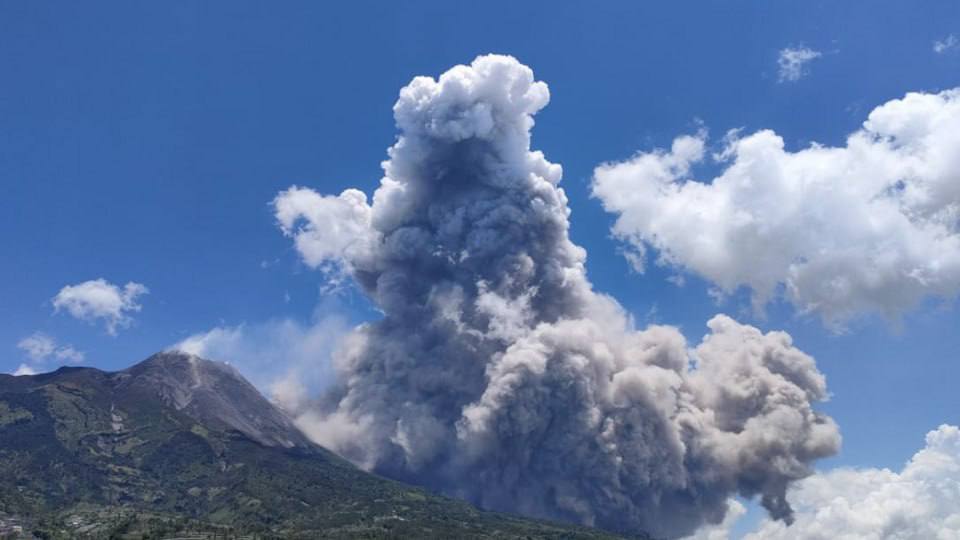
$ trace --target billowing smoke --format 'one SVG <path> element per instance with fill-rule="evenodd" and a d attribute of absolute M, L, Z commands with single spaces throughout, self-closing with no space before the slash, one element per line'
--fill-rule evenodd
<path fill-rule="evenodd" d="M 293 186 L 274 200 L 278 221 L 308 264 L 354 280 L 383 313 L 382 319 L 356 328 L 334 360 L 339 382 L 299 422 L 314 439 L 369 470 L 471 500 L 487 508 L 573 521 L 618 530 L 639 530 L 674 538 L 723 519 L 730 495 L 759 496 L 773 517 L 789 521 L 791 512 L 784 495 L 788 484 L 809 474 L 811 461 L 836 452 L 840 439 L 834 422 L 813 410 L 810 403 L 826 398 L 825 382 L 811 357 L 794 348 L 787 333 L 764 333 L 719 314 L 707 323 L 711 332 L 693 349 L 675 328 L 656 325 L 640 331 L 616 301 L 593 290 L 584 270 L 586 251 L 570 242 L 567 200 L 559 185 L 562 169 L 529 147 L 533 115 L 550 100 L 547 85 L 534 81 L 532 71 L 508 56 L 483 56 L 468 66 L 456 66 L 437 79 L 418 77 L 402 90 L 393 111 L 401 134 L 383 165 L 385 175 L 370 204 L 357 189 L 331 197 Z"/>

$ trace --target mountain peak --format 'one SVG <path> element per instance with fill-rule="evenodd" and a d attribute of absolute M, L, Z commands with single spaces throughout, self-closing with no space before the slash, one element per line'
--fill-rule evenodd
<path fill-rule="evenodd" d="M 177 350 L 168 350 L 153 355 L 122 372 L 137 376 L 152 375 L 184 388 L 208 388 L 219 381 L 230 380 L 235 383 L 252 387 L 239 371 L 228 363 L 206 359 L 196 355 Z M 176 400 L 172 405 L 181 410 L 187 403 L 188 396 L 176 396 Z"/>
<path fill-rule="evenodd" d="M 272 404 L 230 364 L 205 359 L 182 351 L 172 350 L 158 353 L 116 375 L 119 387 L 154 393 L 166 404 L 204 424 L 225 430 L 235 430 L 266 446 L 299 447 L 314 447 L 288 417 Z"/>
<path fill-rule="evenodd" d="M 310 441 L 230 365 L 177 351 L 159 353 L 125 370 L 109 373 L 93 368 L 74 368 L 33 376 L 0 376 L 0 525 L 9 515 L 27 530 L 39 530 L 51 537 L 154 537 L 161 529 L 192 537 L 177 524 L 189 520 L 215 531 L 270 531 L 280 537 L 395 538 L 614 538 L 601 532 L 482 512 L 464 502 L 437 497 L 428 492 L 366 473 Z"/>

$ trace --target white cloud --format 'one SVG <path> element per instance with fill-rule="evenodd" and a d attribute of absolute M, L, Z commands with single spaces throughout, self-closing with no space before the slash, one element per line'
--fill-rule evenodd
<path fill-rule="evenodd" d="M 779 73 L 778 71 L 779 82 L 795 82 L 808 74 L 807 64 L 817 58 L 821 57 L 822 53 L 806 47 L 802 47 L 792 48 L 788 47 L 779 51 L 778 61 Z"/>
<path fill-rule="evenodd" d="M 56 346 L 54 340 L 50 337 L 44 334 L 38 332 L 22 339 L 18 342 L 17 347 L 24 351 L 33 361 L 43 361 L 54 353 Z"/>
<path fill-rule="evenodd" d="M 927 297 L 953 298 L 960 289 L 960 88 L 936 94 L 912 93 L 874 109 L 861 129 L 851 134 L 843 147 L 815 145 L 793 152 L 785 150 L 783 138 L 768 129 L 745 136 L 729 133 L 723 153 L 712 157 L 726 166 L 719 176 L 706 183 L 692 179 L 692 166 L 707 159 L 705 134 L 677 137 L 671 149 L 642 152 L 623 162 L 600 165 L 594 172 L 593 193 L 617 219 L 612 231 L 641 257 L 649 246 L 659 251 L 659 263 L 696 273 L 712 281 L 725 294 L 742 286 L 751 288 L 756 309 L 781 293 L 802 312 L 818 312 L 827 324 L 838 328 L 855 315 L 872 312 L 895 318 Z"/>
<path fill-rule="evenodd" d="M 219 327 L 192 336 L 171 347 L 201 357 L 228 362 L 277 403 L 292 412 L 297 411 L 310 398 L 314 397 L 331 383 L 334 377 L 330 357 L 349 328 L 346 321 L 337 315 L 324 315 L 307 326 L 291 319 L 280 319 L 258 324 Z"/>
<path fill-rule="evenodd" d="M 33 368 L 26 364 L 21 364 L 11 375 L 18 376 L 24 376 L 35 375 L 37 372 Z"/>
<path fill-rule="evenodd" d="M 940 40 L 938 40 L 933 43 L 933 51 L 938 54 L 942 54 L 955 49 L 960 45 L 960 40 L 958 40 L 957 36 L 951 34 Z"/>
<path fill-rule="evenodd" d="M 797 483 L 788 493 L 788 498 L 795 511 L 795 522 L 789 527 L 766 519 L 755 532 L 745 536 L 746 540 L 876 540 L 887 539 L 946 540 L 960 538 L 960 430 L 957 426 L 943 425 L 926 435 L 926 447 L 916 453 L 900 473 L 884 469 L 840 469 L 812 476 Z"/>
<path fill-rule="evenodd" d="M 76 350 L 71 346 L 66 346 L 64 347 L 59 347 L 54 353 L 54 357 L 58 360 L 74 363 L 81 363 L 84 359 L 84 353 Z"/>
<path fill-rule="evenodd" d="M 31 375 L 46 369 L 51 361 L 59 363 L 82 363 L 85 355 L 70 345 L 58 345 L 55 339 L 50 336 L 40 332 L 36 332 L 20 340 L 16 346 L 28 356 L 28 363 L 21 364 L 14 374 L 19 375 Z"/>
<path fill-rule="evenodd" d="M 371 211 L 364 193 L 355 189 L 347 189 L 338 196 L 323 196 L 310 189 L 294 186 L 277 195 L 273 203 L 276 218 L 284 234 L 294 239 L 296 248 L 305 263 L 312 268 L 321 268 L 334 283 L 338 282 L 348 260 L 362 258 L 372 240 Z"/>
<path fill-rule="evenodd" d="M 73 363 L 78 363 L 84 361 L 84 353 L 78 351 L 69 345 L 63 346 L 59 346 L 53 338 L 40 332 L 37 332 L 22 339 L 17 346 L 26 353 L 32 362 L 44 362 L 51 359 Z"/>
<path fill-rule="evenodd" d="M 109 335 L 116 335 L 118 329 L 127 327 L 133 322 L 130 314 L 141 310 L 141 305 L 136 302 L 137 297 L 150 292 L 144 285 L 130 281 L 122 288 L 101 278 L 63 287 L 53 300 L 55 311 L 65 310 L 75 318 L 93 323 L 102 320 Z"/>

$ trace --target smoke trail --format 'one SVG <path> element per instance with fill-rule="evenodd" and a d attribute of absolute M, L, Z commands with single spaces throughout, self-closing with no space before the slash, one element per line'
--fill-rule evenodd
<path fill-rule="evenodd" d="M 371 204 L 360 190 L 328 197 L 294 186 L 274 200 L 278 221 L 308 264 L 333 275 L 349 275 L 383 312 L 382 320 L 357 327 L 335 359 L 339 382 L 299 422 L 314 439 L 370 470 L 469 499 L 485 507 L 671 537 L 687 534 L 703 523 L 722 520 L 731 494 L 758 495 L 773 516 L 789 521 L 791 512 L 784 498 L 788 483 L 808 475 L 811 461 L 836 452 L 840 438 L 833 422 L 810 407 L 826 396 L 825 382 L 811 358 L 792 346 L 788 334 L 764 333 L 719 314 L 708 323 L 711 332 L 692 350 L 675 327 L 657 326 L 638 331 L 616 300 L 593 291 L 584 269 L 586 251 L 570 242 L 567 200 L 559 185 L 562 169 L 529 147 L 532 116 L 550 100 L 547 85 L 534 81 L 532 71 L 508 56 L 482 56 L 468 66 L 456 66 L 437 79 L 418 77 L 402 90 L 393 111 L 401 134 L 383 165 L 385 174 Z"/>

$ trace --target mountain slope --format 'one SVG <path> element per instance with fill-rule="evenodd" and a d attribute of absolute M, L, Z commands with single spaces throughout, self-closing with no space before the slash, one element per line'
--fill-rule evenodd
<path fill-rule="evenodd" d="M 273 532 L 283 536 L 459 538 L 611 538 L 606 533 L 479 511 L 467 504 L 365 473 L 305 438 L 287 418 L 230 366 L 179 353 L 160 353 L 127 370 L 109 374 L 92 368 L 64 368 L 49 374 L 19 377 L 0 375 L 0 518 L 9 515 L 68 537 L 105 535 L 119 515 L 129 531 L 131 520 L 193 519 L 201 523 L 229 525 L 233 530 Z"/>

